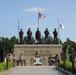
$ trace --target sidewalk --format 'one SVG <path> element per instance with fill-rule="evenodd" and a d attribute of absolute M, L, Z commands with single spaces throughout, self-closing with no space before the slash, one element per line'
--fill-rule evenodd
<path fill-rule="evenodd" d="M 11 72 L 17 69 L 17 67 L 13 68 L 6 70 L 2 72 L 0 72 L 0 75 L 6 75 Z"/>
<path fill-rule="evenodd" d="M 19 66 L 11 70 L 8 70 L 10 71 L 3 73 L 5 74 L 0 74 L 1 75 L 66 75 L 57 69 L 56 68 L 55 66 Z"/>

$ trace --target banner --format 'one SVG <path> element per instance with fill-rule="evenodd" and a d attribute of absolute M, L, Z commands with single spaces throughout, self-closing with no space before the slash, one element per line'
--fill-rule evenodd
<path fill-rule="evenodd" d="M 33 64 L 42 64 L 42 58 L 33 58 Z"/>

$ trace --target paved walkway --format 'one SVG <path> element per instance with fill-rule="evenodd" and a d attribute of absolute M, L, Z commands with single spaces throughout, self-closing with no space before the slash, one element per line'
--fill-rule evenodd
<path fill-rule="evenodd" d="M 52 67 L 50 66 L 22 66 L 24 67 L 18 66 L 20 67 L 16 67 L 16 69 L 9 72 L 3 75 L 66 75 L 56 69 L 53 65 Z"/>

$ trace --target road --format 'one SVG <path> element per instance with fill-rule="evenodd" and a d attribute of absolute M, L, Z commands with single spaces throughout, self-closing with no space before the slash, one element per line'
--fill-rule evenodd
<path fill-rule="evenodd" d="M 56 69 L 53 65 L 52 67 L 50 66 L 18 66 L 20 67 L 15 67 L 17 68 L 13 70 L 8 72 L 9 73 L 2 74 L 5 75 L 66 75 Z"/>

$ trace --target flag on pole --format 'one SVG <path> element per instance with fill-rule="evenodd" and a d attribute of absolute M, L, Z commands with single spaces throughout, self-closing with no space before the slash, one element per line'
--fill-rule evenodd
<path fill-rule="evenodd" d="M 19 30 L 20 28 L 20 23 L 18 18 L 18 23 L 17 26 Z"/>
<path fill-rule="evenodd" d="M 63 29 L 64 29 L 64 25 L 60 24 L 60 28 Z"/>
<path fill-rule="evenodd" d="M 40 13 L 39 14 L 39 18 L 45 19 L 46 17 L 46 16 Z"/>

